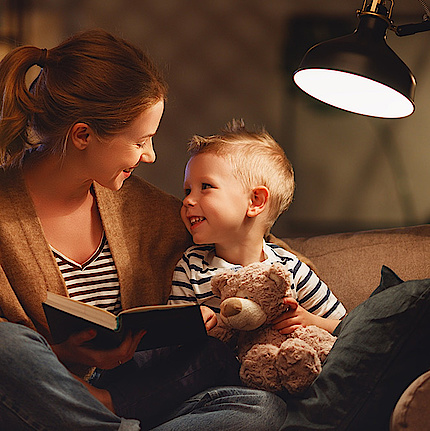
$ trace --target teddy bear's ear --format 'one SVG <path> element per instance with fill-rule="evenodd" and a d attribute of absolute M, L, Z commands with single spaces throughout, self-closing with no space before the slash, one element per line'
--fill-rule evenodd
<path fill-rule="evenodd" d="M 211 281 L 212 291 L 216 296 L 221 297 L 221 290 L 227 283 L 227 281 L 228 277 L 226 273 L 221 273 L 212 277 Z"/>
<path fill-rule="evenodd" d="M 278 285 L 286 284 L 287 289 L 291 287 L 292 281 L 292 276 L 291 272 L 286 269 L 284 265 L 278 262 L 276 262 L 270 266 L 269 273 L 269 278 L 271 279 Z"/>

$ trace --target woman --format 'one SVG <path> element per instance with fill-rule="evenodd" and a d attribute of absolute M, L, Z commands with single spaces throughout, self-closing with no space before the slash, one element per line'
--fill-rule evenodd
<path fill-rule="evenodd" d="M 0 128 L 0 158 L 3 170 L 0 174 L 0 317 L 4 322 L 0 323 L 0 429 L 42 429 L 87 430 L 128 429 L 148 429 L 163 423 L 158 429 L 200 429 L 202 422 L 207 429 L 231 429 L 252 424 L 252 429 L 275 429 L 280 426 L 285 407 L 281 400 L 270 394 L 233 387 L 206 391 L 208 387 L 238 384 L 236 360 L 221 343 L 210 341 L 202 346 L 144 353 L 134 352 L 144 332 L 129 336 L 118 348 L 108 351 L 90 349 L 86 343 L 96 336 L 94 329 L 78 333 L 61 344 L 53 345 L 41 305 L 48 290 L 73 297 L 114 312 L 137 305 L 159 303 L 166 300 L 174 265 L 190 242 L 179 216 L 180 202 L 145 182 L 130 176 L 139 163 L 154 163 L 155 157 L 152 142 L 162 116 L 167 87 L 148 57 L 131 45 L 103 31 L 89 31 L 72 37 L 49 51 L 29 46 L 20 47 L 8 54 L 0 64 L 0 86 L 2 97 Z M 27 70 L 35 65 L 42 67 L 40 73 L 28 90 L 25 81 Z M 91 384 L 86 380 L 94 366 L 105 372 L 92 375 Z M 214 323 L 206 321 L 209 329 Z"/>

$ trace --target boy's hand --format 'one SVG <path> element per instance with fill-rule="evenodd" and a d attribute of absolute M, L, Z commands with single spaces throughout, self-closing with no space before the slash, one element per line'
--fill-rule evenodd
<path fill-rule="evenodd" d="M 217 318 L 215 312 L 207 306 L 201 305 L 200 307 L 204 323 L 207 331 L 208 331 L 216 326 L 217 322 Z"/>
<path fill-rule="evenodd" d="M 313 314 L 306 310 L 305 308 L 301 307 L 295 299 L 291 297 L 284 297 L 284 303 L 288 305 L 289 309 L 276 319 L 273 323 L 273 328 L 280 331 L 280 333 L 285 335 L 290 334 L 295 331 L 298 327 L 303 326 L 315 325 L 332 333 L 339 323 L 339 320 L 325 318 Z"/>
<path fill-rule="evenodd" d="M 283 303 L 288 305 L 289 309 L 276 319 L 273 323 L 273 328 L 279 330 L 280 333 L 285 335 L 290 334 L 295 331 L 298 327 L 302 326 L 317 325 L 317 317 L 299 305 L 295 299 L 291 297 L 285 297 Z"/>

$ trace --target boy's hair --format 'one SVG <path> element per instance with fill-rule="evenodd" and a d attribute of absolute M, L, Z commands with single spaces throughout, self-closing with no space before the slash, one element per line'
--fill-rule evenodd
<path fill-rule="evenodd" d="M 295 187 L 293 167 L 281 147 L 264 128 L 257 131 L 248 131 L 245 127 L 243 120 L 233 120 L 223 129 L 221 134 L 203 137 L 195 134 L 188 145 L 188 154 L 192 157 L 202 153 L 212 153 L 225 158 L 232 164 L 233 174 L 243 185 L 247 189 L 252 189 L 258 186 L 266 186 L 270 194 L 268 205 L 267 222 L 267 233 L 279 216 L 287 210 L 292 201 Z"/>

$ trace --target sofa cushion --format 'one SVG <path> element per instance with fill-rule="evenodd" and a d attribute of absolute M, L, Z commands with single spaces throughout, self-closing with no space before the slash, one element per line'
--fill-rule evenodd
<path fill-rule="evenodd" d="M 430 278 L 430 225 L 419 226 L 335 234 L 318 236 L 307 238 L 288 238 L 284 239 L 291 247 L 304 255 L 313 262 L 319 275 L 349 311 L 365 300 L 378 285 L 382 265 L 388 265 L 403 280 Z"/>
<path fill-rule="evenodd" d="M 391 419 L 391 431 L 422 431 L 429 428 L 430 420 L 430 411 L 429 406 L 430 398 L 430 371 L 428 371 L 415 380 L 402 395 L 395 407 Z"/>

